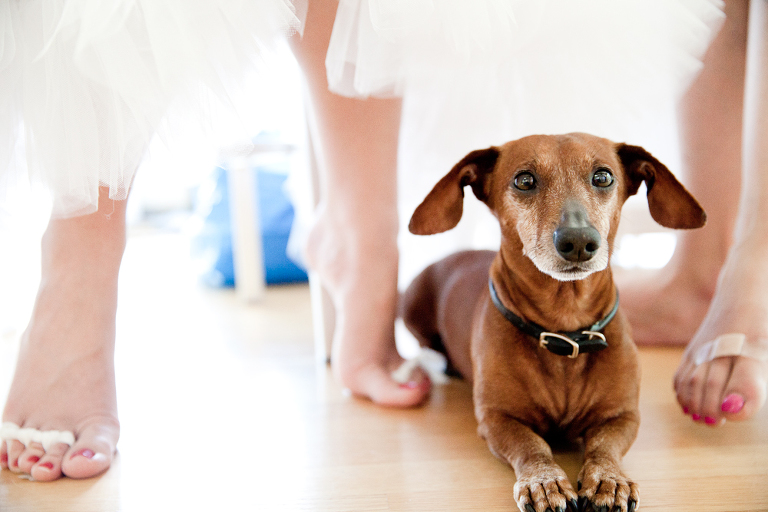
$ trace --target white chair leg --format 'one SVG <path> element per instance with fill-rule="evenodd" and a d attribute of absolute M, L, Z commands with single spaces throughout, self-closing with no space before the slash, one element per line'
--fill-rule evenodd
<path fill-rule="evenodd" d="M 328 293 L 322 285 L 319 278 L 315 272 L 309 272 L 309 282 L 314 331 L 315 356 L 318 362 L 325 364 L 330 362 L 333 336 L 335 325 L 335 309 Z"/>
<path fill-rule="evenodd" d="M 335 309 L 328 293 L 324 288 L 318 275 L 314 272 L 309 272 L 309 281 L 314 329 L 315 352 L 316 360 L 324 364 L 329 363 L 331 358 L 332 345 L 335 326 Z M 321 182 L 319 170 L 319 164 L 312 138 L 312 122 L 311 113 L 307 110 L 306 115 L 307 124 L 306 137 L 310 182 L 313 206 L 317 208 L 321 195 Z"/>
<path fill-rule="evenodd" d="M 247 303 L 261 300 L 264 296 L 266 288 L 259 214 L 256 172 L 249 167 L 247 158 L 236 158 L 231 161 L 227 168 L 229 196 L 230 200 L 230 222 L 232 234 L 233 254 L 235 271 L 236 291 L 239 298 Z"/>

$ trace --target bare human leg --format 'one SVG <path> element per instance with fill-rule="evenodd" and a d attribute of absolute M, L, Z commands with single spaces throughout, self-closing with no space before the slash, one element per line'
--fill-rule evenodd
<path fill-rule="evenodd" d="M 125 202 L 108 199 L 108 189 L 101 188 L 98 211 L 89 215 L 63 219 L 52 218 L 42 239 L 42 266 L 41 281 L 30 322 L 22 337 L 16 369 L 2 418 L 23 427 L 41 430 L 69 430 L 75 434 L 75 445 L 55 444 L 46 452 L 38 442 L 25 447 L 18 440 L 0 444 L 0 468 L 31 475 L 37 481 L 50 481 L 60 477 L 87 478 L 101 473 L 110 467 L 119 434 L 115 389 L 114 364 L 115 318 L 117 303 L 117 278 L 125 244 Z"/>
<path fill-rule="evenodd" d="M 688 346 L 675 378 L 675 387 L 680 404 L 694 419 L 712 425 L 721 424 L 723 419 L 740 420 L 749 418 L 765 404 L 768 381 L 768 265 L 768 148 L 764 145 L 768 137 L 768 3 L 758 0 L 749 5 L 747 46 L 746 87 L 744 99 L 743 180 L 733 243 L 719 277 L 714 297 L 704 320 Z M 720 357 L 696 366 L 696 355 L 703 345 L 726 333 L 742 333 L 746 335 L 744 352 L 749 351 L 753 357 Z M 725 175 L 719 187 L 727 189 L 730 177 Z M 746 4 L 739 1 L 739 8 L 746 8 Z"/>
<path fill-rule="evenodd" d="M 704 318 L 715 291 L 718 275 L 728 253 L 739 199 L 741 170 L 742 126 L 747 20 L 747 4 L 740 1 L 725 3 L 726 22 L 704 56 L 704 68 L 683 99 L 679 111 L 681 141 L 688 188 L 707 211 L 708 221 L 704 228 L 678 234 L 678 243 L 672 261 L 652 278 L 620 283 L 622 299 L 637 343 L 644 345 L 685 345 L 691 339 Z"/>
<path fill-rule="evenodd" d="M 401 102 L 394 99 L 352 99 L 329 93 L 324 63 L 337 6 L 337 1 L 321 0 L 310 3 L 304 35 L 300 41 L 294 41 L 294 51 L 303 69 L 309 89 L 311 128 L 315 156 L 321 179 L 317 220 L 308 240 L 307 255 L 310 266 L 317 271 L 337 310 L 331 360 L 334 373 L 338 380 L 355 394 L 368 398 L 381 405 L 406 407 L 420 404 L 428 395 L 430 384 L 425 375 L 419 374 L 409 383 L 401 385 L 392 380 L 390 372 L 402 362 L 394 343 L 394 324 L 398 296 L 397 283 L 398 261 L 397 235 L 398 229 L 396 171 Z"/>

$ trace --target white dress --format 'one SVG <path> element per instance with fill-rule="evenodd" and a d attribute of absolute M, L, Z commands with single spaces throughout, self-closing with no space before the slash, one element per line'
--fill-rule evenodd
<path fill-rule="evenodd" d="M 625 125 L 652 105 L 678 97 L 700 66 L 700 59 L 722 16 L 718 0 L 341 0 L 326 62 L 331 90 L 351 96 L 404 95 L 407 101 L 402 154 L 421 155 L 403 163 L 409 181 L 426 160 L 435 174 L 446 171 L 464 152 L 527 133 L 579 129 L 607 134 L 612 127 Z M 158 128 L 168 124 L 171 103 L 197 110 L 199 93 L 204 87 L 226 98 L 245 71 L 255 67 L 261 52 L 277 38 L 300 28 L 306 4 L 285 0 L 0 0 L 0 186 L 24 173 L 52 189 L 55 215 L 68 216 L 96 211 L 99 185 L 109 187 L 111 198 L 124 199 L 137 166 Z M 433 174 L 424 173 L 423 186 L 431 186 Z"/>
<path fill-rule="evenodd" d="M 674 106 L 702 66 L 701 58 L 724 19 L 721 1 L 700 0 L 341 0 L 326 63 L 331 89 L 347 95 L 403 95 L 405 99 L 400 143 L 399 170 L 401 286 L 405 286 L 425 265 L 458 249 L 499 247 L 498 223 L 472 194 L 466 194 L 462 221 L 450 232 L 425 238 L 409 234 L 406 227 L 412 212 L 438 180 L 468 152 L 535 133 L 588 132 L 615 140 L 644 146 L 677 173 L 680 167 Z"/>
<path fill-rule="evenodd" d="M 225 98 L 245 72 L 257 65 L 261 52 L 274 41 L 301 26 L 291 0 L 0 0 L 0 186 L 23 173 L 52 189 L 54 216 L 71 216 L 96 211 L 99 185 L 108 187 L 112 199 L 125 199 L 136 169 L 155 133 L 167 120 L 168 107 L 200 109 L 203 90 L 210 90 Z"/>

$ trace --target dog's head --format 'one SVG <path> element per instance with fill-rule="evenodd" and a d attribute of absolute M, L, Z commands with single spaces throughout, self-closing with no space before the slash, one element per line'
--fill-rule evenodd
<path fill-rule="evenodd" d="M 444 232 L 456 226 L 462 216 L 464 187 L 470 185 L 477 198 L 485 203 L 499 220 L 504 241 L 522 244 L 522 251 L 541 272 L 561 281 L 582 279 L 607 267 L 623 204 L 645 180 L 650 213 L 656 222 L 668 228 L 687 229 L 702 227 L 707 220 L 703 209 L 666 167 L 641 147 L 618 143 L 586 134 L 574 133 L 555 136 L 530 136 L 496 147 L 470 152 L 443 177 L 414 212 L 409 227 L 412 233 L 422 235 Z"/>

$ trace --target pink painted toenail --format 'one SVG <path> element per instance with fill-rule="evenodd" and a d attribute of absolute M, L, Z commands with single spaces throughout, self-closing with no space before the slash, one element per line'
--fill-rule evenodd
<path fill-rule="evenodd" d="M 30 456 L 27 460 L 28 462 L 33 464 L 37 463 L 40 459 L 40 457 L 36 456 Z"/>
<path fill-rule="evenodd" d="M 411 381 L 406 383 L 400 384 L 399 388 L 406 389 L 414 389 L 418 388 L 419 384 L 420 383 Z"/>
<path fill-rule="evenodd" d="M 706 416 L 708 417 L 705 417 L 705 423 L 709 425 L 713 425 L 717 423 L 717 420 L 714 418 L 710 417 Z"/>
<path fill-rule="evenodd" d="M 738 413 L 743 408 L 744 404 L 744 399 L 741 395 L 735 394 L 731 394 L 726 397 L 721 406 L 721 411 L 729 413 Z"/>
<path fill-rule="evenodd" d="M 45 468 L 49 470 L 53 470 L 54 466 L 52 462 L 46 462 L 41 464 L 37 467 L 40 467 Z"/>
<path fill-rule="evenodd" d="M 686 416 L 690 412 L 688 407 L 683 407 L 683 411 Z"/>
<path fill-rule="evenodd" d="M 0 455 L 0 463 L 7 464 L 8 462 L 8 457 L 7 453 L 2 453 L 4 454 Z"/>
<path fill-rule="evenodd" d="M 70 460 L 73 459 L 78 456 L 82 456 L 88 459 L 92 459 L 95 455 L 95 454 L 96 453 L 89 449 L 85 448 L 86 449 L 82 449 L 75 453 L 71 456 Z"/>
<path fill-rule="evenodd" d="M 698 414 L 694 414 L 693 413 L 692 418 L 695 421 L 699 421 L 701 418 L 702 417 Z"/>
<path fill-rule="evenodd" d="M 18 465 L 18 457 L 11 465 L 11 466 L 16 467 L 18 467 L 19 463 Z"/>

